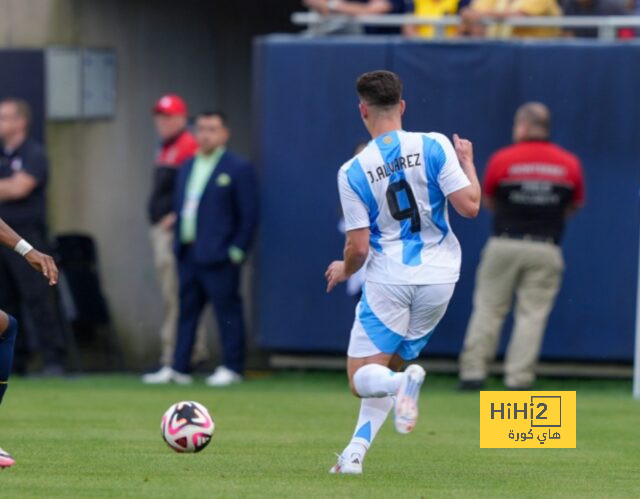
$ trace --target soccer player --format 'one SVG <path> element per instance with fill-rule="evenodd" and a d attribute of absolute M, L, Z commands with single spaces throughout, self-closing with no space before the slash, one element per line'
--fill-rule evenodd
<path fill-rule="evenodd" d="M 41 272 L 52 286 L 56 284 L 58 279 L 58 270 L 54 261 L 51 257 L 37 251 L 14 231 L 0 218 L 0 244 L 10 248 L 21 254 L 32 267 Z M 12 367 L 14 346 L 17 330 L 17 321 L 0 309 L 0 404 L 8 385 L 8 378 Z M 12 466 L 15 462 L 11 455 L 0 448 L 0 468 L 6 468 Z"/>
<path fill-rule="evenodd" d="M 459 276 L 461 257 L 460 246 L 449 224 L 447 208 L 448 200 L 461 216 L 474 218 L 479 210 L 481 191 L 473 161 L 472 143 L 454 135 L 455 149 L 447 137 L 438 133 L 415 133 L 402 130 L 402 116 L 406 105 L 402 97 L 402 83 L 397 75 L 388 71 L 373 71 L 360 76 L 357 81 L 360 114 L 372 139 L 365 149 L 341 167 L 338 176 L 338 184 L 347 233 L 343 260 L 331 262 L 326 272 L 329 293 L 339 283 L 344 281 L 367 262 L 365 287 L 357 308 L 348 351 L 347 370 L 352 393 L 362 399 L 355 432 L 329 473 L 361 474 L 364 455 L 393 407 L 396 431 L 406 434 L 412 431 L 418 419 L 418 395 L 426 374 L 418 364 L 410 364 L 403 372 L 396 372 L 402 363 L 417 357 L 445 312 Z"/>

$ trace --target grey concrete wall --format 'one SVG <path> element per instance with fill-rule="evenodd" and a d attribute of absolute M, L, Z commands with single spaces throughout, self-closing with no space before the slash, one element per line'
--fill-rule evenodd
<path fill-rule="evenodd" d="M 159 95 L 170 91 L 183 95 L 193 110 L 209 105 L 216 97 L 212 56 L 214 49 L 213 38 L 209 32 L 206 13 L 197 8 L 187 9 L 180 7 L 181 2 L 117 2 L 82 0 L 74 4 L 74 45 L 115 48 L 118 58 L 117 108 L 115 119 L 98 122 L 83 122 L 48 125 L 48 137 L 57 171 L 50 190 L 53 202 L 52 225 L 56 231 L 86 231 L 95 235 L 99 246 L 104 287 L 114 314 L 116 330 L 126 347 L 130 366 L 153 362 L 157 354 L 157 332 L 161 317 L 160 297 L 155 279 L 147 235 L 146 202 L 152 176 L 152 160 L 156 141 L 151 124 L 150 108 Z"/>
<path fill-rule="evenodd" d="M 50 192 L 50 220 L 53 233 L 80 231 L 92 234 L 97 240 L 104 287 L 113 313 L 116 331 L 125 347 L 128 367 L 140 367 L 154 362 L 159 352 L 157 332 L 161 319 L 160 297 L 152 265 L 145 208 L 151 184 L 154 149 L 156 145 L 150 111 L 155 100 L 164 93 L 175 92 L 185 97 L 191 109 L 223 108 L 228 112 L 233 132 L 232 148 L 251 157 L 251 39 L 254 34 L 290 29 L 289 15 L 299 4 L 298 0 L 228 2 L 181 0 L 0 0 L 0 47 L 44 47 L 54 45 L 114 48 L 118 56 L 117 109 L 114 119 L 95 121 L 49 122 L 46 130 L 52 169 Z M 249 295 L 251 268 L 245 277 L 245 293 Z"/>

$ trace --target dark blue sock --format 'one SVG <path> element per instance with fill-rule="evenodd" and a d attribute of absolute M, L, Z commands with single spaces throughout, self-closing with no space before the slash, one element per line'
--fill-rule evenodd
<path fill-rule="evenodd" d="M 12 367 L 14 352 L 14 348 L 17 331 L 17 321 L 12 316 L 8 316 L 9 321 L 9 325 L 6 331 L 0 335 L 0 404 L 8 385 L 8 380 Z"/>

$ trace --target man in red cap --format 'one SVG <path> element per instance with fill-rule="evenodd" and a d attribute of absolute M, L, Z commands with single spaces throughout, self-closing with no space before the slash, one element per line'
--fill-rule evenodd
<path fill-rule="evenodd" d="M 153 108 L 155 127 L 161 141 L 161 145 L 156 157 L 152 190 L 148 208 L 151 225 L 151 238 L 156 269 L 162 291 L 164 303 L 163 323 L 161 330 L 162 350 L 161 363 L 163 367 L 171 366 L 173 361 L 179 304 L 177 271 L 173 248 L 174 233 L 173 229 L 176 219 L 174 208 L 175 183 L 177 172 L 183 163 L 194 156 L 198 147 L 196 140 L 187 128 L 188 112 L 186 103 L 180 96 L 169 94 L 160 98 Z M 192 361 L 197 364 L 208 359 L 205 328 L 201 326 L 198 331 Z M 145 375 L 143 381 L 152 383 L 154 377 L 161 376 L 163 369 L 157 372 Z"/>

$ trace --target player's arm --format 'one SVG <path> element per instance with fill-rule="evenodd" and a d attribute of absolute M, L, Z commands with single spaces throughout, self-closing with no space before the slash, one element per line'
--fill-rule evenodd
<path fill-rule="evenodd" d="M 370 223 L 368 209 L 354 189 L 348 179 L 347 170 L 341 169 L 338 175 L 338 187 L 342 209 L 345 221 L 346 239 L 344 250 L 344 260 L 331 262 L 325 273 L 327 281 L 327 292 L 331 292 L 338 283 L 345 281 L 362 267 L 366 261 L 369 252 L 370 238 Z"/>
<path fill-rule="evenodd" d="M 10 177 L 0 180 L 0 201 L 14 201 L 26 198 L 37 187 L 38 183 L 37 179 L 33 176 L 25 172 L 17 172 Z"/>
<path fill-rule="evenodd" d="M 352 275 L 358 271 L 365 264 L 369 251 L 370 228 L 364 228 L 351 230 L 346 233 L 346 241 L 344 251 L 344 260 L 340 261 L 335 261 L 330 264 L 325 274 L 327 281 L 327 292 L 331 292 L 336 285 L 347 280 Z"/>
<path fill-rule="evenodd" d="M 349 277 L 358 271 L 365 263 L 369 253 L 370 237 L 370 230 L 368 227 L 359 229 L 351 230 L 346 233 L 346 240 L 344 252 L 345 274 Z"/>
<path fill-rule="evenodd" d="M 469 218 L 475 218 L 479 212 L 481 197 L 481 189 L 473 159 L 473 148 L 472 144 L 469 140 L 461 139 L 457 134 L 453 134 L 455 151 L 462 169 L 471 184 L 448 195 L 448 198 L 454 208 L 461 216 Z"/>
<path fill-rule="evenodd" d="M 53 259 L 49 256 L 35 250 L 0 218 L 0 243 L 10 249 L 12 249 L 21 254 L 31 266 L 43 274 L 48 280 L 50 285 L 57 285 L 58 277 L 58 269 Z"/>

